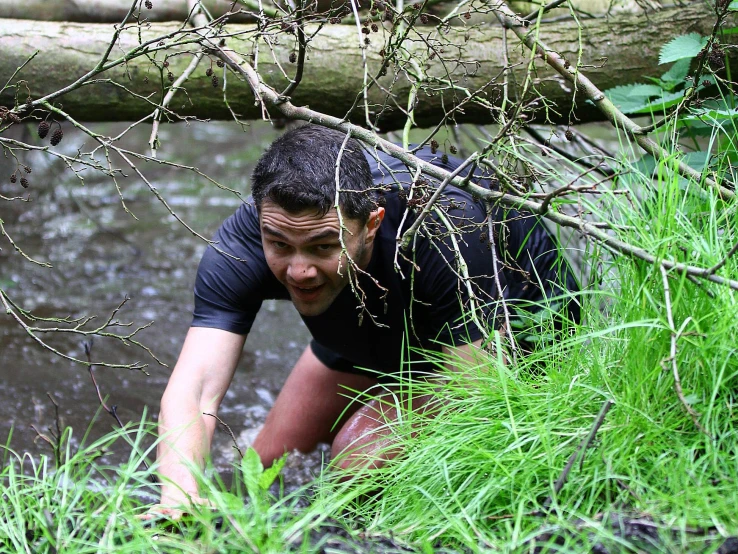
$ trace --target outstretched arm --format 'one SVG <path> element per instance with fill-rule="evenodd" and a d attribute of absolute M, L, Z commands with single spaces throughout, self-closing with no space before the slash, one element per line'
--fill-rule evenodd
<path fill-rule="evenodd" d="M 209 454 L 216 422 L 213 417 L 203 416 L 204 412 L 216 413 L 233 377 L 246 337 L 218 329 L 193 327 L 188 332 L 180 355 L 161 400 L 159 423 L 160 440 L 157 451 L 159 471 L 162 480 L 161 501 L 162 506 L 182 505 L 199 498 L 197 484 L 188 466 L 192 464 L 203 467 L 205 457 Z"/>

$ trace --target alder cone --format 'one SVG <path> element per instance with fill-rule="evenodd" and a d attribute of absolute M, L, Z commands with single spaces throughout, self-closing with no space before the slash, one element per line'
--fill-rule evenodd
<path fill-rule="evenodd" d="M 38 134 L 39 138 L 43 139 L 47 136 L 50 129 L 50 125 L 47 121 L 43 121 L 39 124 L 38 129 Z"/>
<path fill-rule="evenodd" d="M 57 128 L 53 133 L 50 140 L 51 145 L 54 146 L 58 145 L 61 141 L 63 137 L 63 132 L 61 128 Z"/>

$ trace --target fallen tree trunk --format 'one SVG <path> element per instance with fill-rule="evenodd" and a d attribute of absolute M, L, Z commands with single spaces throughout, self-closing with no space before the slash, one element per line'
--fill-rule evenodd
<path fill-rule="evenodd" d="M 0 18 L 99 23 L 116 23 L 122 21 L 132 4 L 131 0 L 87 0 L 78 2 L 67 0 L 0 0 Z M 188 15 L 187 0 L 152 0 L 152 8 L 148 9 L 140 1 L 138 9 L 142 17 L 152 22 L 173 21 L 183 21 Z M 625 11 L 631 13 L 638 13 L 644 10 L 635 0 L 571 0 L 574 6 L 590 14 L 621 13 Z M 233 7 L 259 13 L 259 0 L 244 0 L 234 5 L 234 0 L 201 0 L 202 4 L 213 17 L 218 17 Z M 511 7 L 520 13 L 527 13 L 537 8 L 541 2 L 526 0 L 510 0 Z M 341 3 L 334 0 L 318 0 L 318 9 L 322 11 L 337 6 Z M 273 2 L 266 0 L 261 4 L 263 8 L 269 11 L 275 11 L 275 6 Z M 440 11 L 445 13 L 455 5 L 449 1 Z M 232 20 L 253 18 L 246 14 L 240 14 Z M 433 2 L 436 10 L 441 2 Z"/>
<path fill-rule="evenodd" d="M 0 18 L 17 19 L 26 19 L 42 21 L 66 21 L 96 23 L 116 23 L 122 21 L 128 12 L 132 4 L 131 0 L 86 0 L 82 1 L 56 0 L 0 0 Z M 147 9 L 141 1 L 140 12 L 141 16 L 152 22 L 173 21 L 183 21 L 188 15 L 188 8 L 186 0 L 152 0 L 152 9 Z M 225 0 L 202 0 L 202 4 L 216 17 L 228 11 L 233 2 Z"/>
<path fill-rule="evenodd" d="M 182 73 L 199 47 L 196 35 L 175 24 L 154 24 L 122 32 L 110 60 L 140 46 L 138 40 L 153 41 L 147 51 L 97 76 L 91 82 L 58 98 L 65 111 L 74 117 L 85 121 L 137 120 L 152 112 L 170 84 L 168 73 L 175 77 Z M 709 6 L 699 2 L 655 12 L 648 17 L 624 15 L 612 20 L 583 20 L 581 34 L 586 40 L 581 53 L 581 69 L 602 89 L 640 81 L 647 75 L 658 76 L 667 69 L 658 65 L 658 48 L 672 37 L 688 31 L 709 34 L 714 21 Z M 31 99 L 44 97 L 68 86 L 95 66 L 111 39 L 113 26 L 12 20 L 0 20 L 0 75 L 4 81 L 34 53 L 38 52 L 14 79 L 26 81 L 18 93 L 18 103 L 24 103 L 29 90 Z M 501 28 L 493 27 L 482 30 L 451 27 L 443 37 L 449 47 L 428 63 L 428 74 L 455 84 L 453 90 L 439 86 L 437 93 L 421 92 L 414 112 L 417 126 L 436 124 L 446 112 L 466 96 L 464 90 L 479 91 L 489 106 L 469 102 L 453 114 L 457 122 L 493 123 L 496 113 L 490 106 L 499 105 L 505 64 Z M 348 25 L 328 25 L 310 42 L 303 80 L 292 96 L 292 103 L 342 118 L 360 96 L 364 82 L 362 51 L 356 28 Z M 206 56 L 169 108 L 181 115 L 218 120 L 233 117 L 223 98 L 223 70 Z M 568 123 L 574 118 L 579 122 L 601 120 L 603 116 L 580 95 L 576 97 L 564 81 L 536 59 L 535 95 L 545 98 L 549 109 L 537 111 L 537 117 Z M 378 124 L 384 130 L 402 127 L 410 85 L 402 72 L 390 69 L 368 93 L 369 112 L 382 114 Z M 264 82 L 281 91 L 288 83 L 279 66 L 293 76 L 296 70 L 289 56 L 297 50 L 293 35 L 282 34 L 270 50 L 261 40 L 258 70 Z M 542 26 L 541 38 L 575 64 L 579 51 L 579 30 L 568 21 Z M 241 119 L 257 119 L 263 116 L 248 85 L 228 73 L 224 90 L 230 107 Z M 248 59 L 254 48 L 255 26 L 227 25 L 227 45 Z M 380 28 L 378 33 L 371 34 L 371 45 L 366 49 L 370 76 L 379 70 L 386 29 Z M 519 84 L 523 80 L 530 57 L 509 38 L 512 75 Z M 361 101 L 349 117 L 363 125 L 364 109 Z M 0 99 L 6 105 L 13 104 L 13 90 L 8 88 Z M 408 47 L 420 55 L 427 43 L 416 41 Z M 214 88 L 208 69 L 214 70 L 219 84 Z M 161 66 L 166 57 L 168 68 Z"/>

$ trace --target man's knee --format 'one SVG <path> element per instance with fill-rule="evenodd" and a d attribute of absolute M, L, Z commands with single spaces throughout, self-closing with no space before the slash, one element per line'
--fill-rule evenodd
<path fill-rule="evenodd" d="M 377 401 L 372 401 L 355 412 L 346 422 L 337 434 L 332 444 L 331 454 L 334 466 L 342 470 L 354 470 L 381 467 L 386 460 L 396 455 L 392 448 L 391 432 L 387 424 L 386 415 L 379 409 Z"/>

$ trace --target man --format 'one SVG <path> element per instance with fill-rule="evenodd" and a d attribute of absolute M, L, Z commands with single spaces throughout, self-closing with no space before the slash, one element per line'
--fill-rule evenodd
<path fill-rule="evenodd" d="M 382 448 L 391 440 L 384 424 L 397 415 L 376 400 L 356 409 L 346 391 L 366 391 L 379 383 L 393 384 L 400 374 L 416 376 L 431 375 L 435 368 L 420 354 L 420 349 L 469 355 L 504 318 L 520 316 L 524 302 L 536 303 L 576 288 L 547 233 L 535 218 L 499 208 L 490 210 L 462 190 L 449 187 L 406 251 L 397 251 L 398 232 L 410 227 L 435 187 L 411 176 L 404 164 L 386 155 L 365 155 L 360 144 L 339 132 L 316 126 L 305 126 L 287 133 L 273 143 L 257 164 L 252 180 L 253 203 L 245 204 L 218 229 L 215 247 L 207 248 L 197 273 L 194 320 L 161 402 L 159 455 L 163 506 L 198 501 L 197 486 L 188 465 L 201 464 L 209 451 L 216 421 L 201 414 L 216 411 L 230 384 L 246 338 L 263 298 L 291 299 L 314 338 L 295 365 L 253 445 L 266 466 L 293 448 L 309 452 L 321 441 L 333 442 L 333 455 L 343 469 L 382 463 Z M 426 148 L 417 155 L 451 171 L 459 165 L 457 160 L 441 160 Z M 488 217 L 494 222 L 495 249 L 489 243 Z M 417 408 L 425 399 L 414 399 Z"/>

